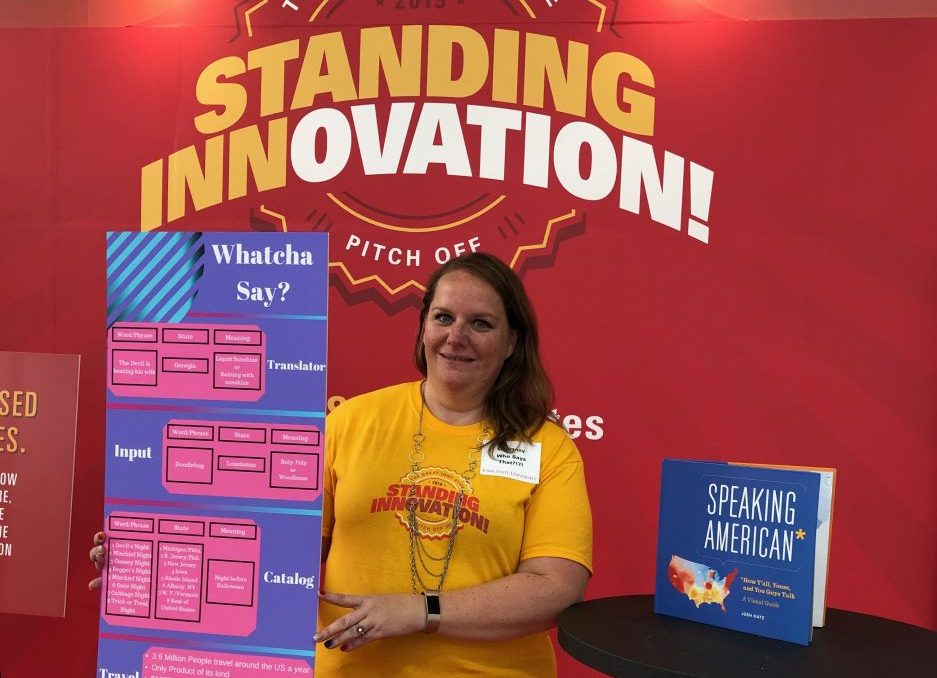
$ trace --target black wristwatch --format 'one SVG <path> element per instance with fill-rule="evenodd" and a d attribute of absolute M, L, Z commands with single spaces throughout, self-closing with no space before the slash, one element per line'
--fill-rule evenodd
<path fill-rule="evenodd" d="M 426 618 L 426 622 L 423 633 L 434 633 L 439 629 L 441 621 L 441 615 L 440 598 L 438 593 L 424 591 L 423 594 L 425 604 Z"/>

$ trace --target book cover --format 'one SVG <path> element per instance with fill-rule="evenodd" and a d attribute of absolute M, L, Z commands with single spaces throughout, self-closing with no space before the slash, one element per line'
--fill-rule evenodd
<path fill-rule="evenodd" d="M 80 358 L 76 355 L 8 352 L 0 352 L 0 612 L 65 618 L 75 452 Z"/>
<path fill-rule="evenodd" d="M 812 633 L 814 582 L 821 475 L 812 471 L 757 467 L 715 462 L 667 460 L 663 462 L 654 608 L 656 612 L 718 626 L 807 645 Z"/>
<path fill-rule="evenodd" d="M 751 466 L 792 470 L 803 470 L 817 473 L 820 477 L 820 490 L 817 521 L 816 556 L 814 567 L 814 589 L 812 623 L 814 627 L 823 627 L 825 623 L 827 585 L 835 487 L 836 469 L 828 467 L 788 466 L 762 464 L 740 464 Z"/>

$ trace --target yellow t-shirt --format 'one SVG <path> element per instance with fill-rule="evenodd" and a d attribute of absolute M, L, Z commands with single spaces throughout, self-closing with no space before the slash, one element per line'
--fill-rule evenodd
<path fill-rule="evenodd" d="M 327 419 L 323 533 L 332 540 L 322 585 L 326 591 L 357 594 L 412 593 L 406 500 L 410 458 L 420 410 L 419 382 L 394 386 L 353 398 L 335 409 Z M 580 454 L 561 426 L 548 422 L 533 439 L 542 446 L 538 483 L 476 472 L 470 482 L 443 592 L 488 582 L 515 573 L 521 560 L 538 557 L 562 557 L 581 564 L 591 571 L 592 545 L 591 517 Z M 418 634 L 378 640 L 350 653 L 318 646 L 315 671 L 318 678 L 367 677 L 487 676 L 500 678 L 547 677 L 556 675 L 555 657 L 547 632 L 512 640 L 489 642 L 456 640 L 439 634 Z M 434 556 L 443 556 L 452 519 L 452 500 L 482 432 L 482 425 L 452 426 L 439 421 L 426 409 L 423 416 L 424 457 L 416 484 L 424 488 L 418 513 L 423 542 Z M 349 611 L 323 602 L 320 606 L 319 629 Z M 437 579 L 423 575 L 427 586 L 435 586 Z"/>

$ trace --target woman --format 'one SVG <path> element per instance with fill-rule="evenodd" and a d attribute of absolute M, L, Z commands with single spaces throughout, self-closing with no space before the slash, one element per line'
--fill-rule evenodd
<path fill-rule="evenodd" d="M 424 297 L 414 355 L 424 380 L 394 386 L 350 399 L 329 415 L 326 425 L 325 502 L 323 514 L 323 562 L 316 670 L 317 676 L 554 676 L 557 670 L 548 631 L 561 610 L 582 599 L 591 568 L 591 520 L 580 455 L 572 442 L 550 416 L 552 392 L 540 360 L 535 315 L 518 277 L 502 262 L 489 254 L 475 253 L 449 261 L 432 275 Z"/>
<path fill-rule="evenodd" d="M 580 455 L 564 431 L 550 420 L 551 388 L 540 361 L 535 315 L 518 277 L 491 254 L 476 253 L 449 261 L 431 276 L 423 302 L 414 358 L 425 380 L 384 389 L 349 400 L 331 413 L 326 426 L 326 503 L 324 529 L 326 558 L 318 640 L 325 645 L 317 654 L 317 675 L 422 675 L 555 676 L 555 660 L 547 633 L 561 610 L 582 598 L 591 566 L 591 522 Z"/>

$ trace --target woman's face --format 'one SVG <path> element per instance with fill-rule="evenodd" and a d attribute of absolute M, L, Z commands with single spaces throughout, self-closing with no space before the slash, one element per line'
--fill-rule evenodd
<path fill-rule="evenodd" d="M 427 364 L 427 376 L 431 383 L 453 390 L 482 395 L 487 393 L 497 378 L 503 363 L 513 352 L 517 333 L 509 327 L 503 302 L 497 292 L 486 282 L 464 271 L 456 270 L 439 279 L 434 296 L 423 325 L 422 338 Z"/>

